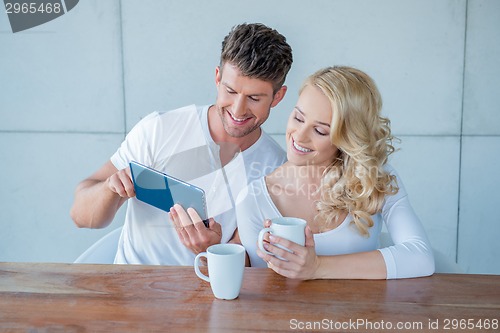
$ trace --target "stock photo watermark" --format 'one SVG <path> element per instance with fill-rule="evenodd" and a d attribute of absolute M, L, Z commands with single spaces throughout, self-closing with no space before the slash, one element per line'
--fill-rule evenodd
<path fill-rule="evenodd" d="M 429 319 L 426 321 L 404 321 L 394 322 L 382 320 L 376 321 L 361 318 L 344 321 L 337 321 L 326 318 L 320 321 L 301 321 L 297 319 L 290 319 L 289 324 L 290 330 L 331 330 L 354 331 L 414 331 L 427 331 L 431 330 L 442 331 L 497 331 L 499 327 L 499 319 L 496 318 L 492 319 L 456 319 Z"/>
<path fill-rule="evenodd" d="M 25 1 L 11 0 L 4 0 L 4 11 L 7 16 L 13 33 L 24 31 L 51 21 L 65 14 L 74 8 L 78 4 L 79 0 L 46 0 L 42 1 L 38 0 Z"/>

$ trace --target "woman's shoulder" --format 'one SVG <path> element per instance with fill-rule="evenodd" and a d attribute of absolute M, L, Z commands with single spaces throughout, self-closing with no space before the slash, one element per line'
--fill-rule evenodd
<path fill-rule="evenodd" d="M 397 171 L 392 164 L 388 163 L 386 163 L 383 167 L 384 171 L 388 173 L 389 174 L 393 175 L 397 175 L 398 174 Z"/>
<path fill-rule="evenodd" d="M 388 163 L 386 163 L 383 167 L 384 171 L 388 174 L 395 177 L 394 178 L 395 186 L 399 189 L 398 194 L 400 192 L 406 194 L 406 191 L 401 177 L 399 173 L 394 166 Z"/>
<path fill-rule="evenodd" d="M 384 169 L 389 175 L 394 176 L 393 180 L 393 184 L 397 190 L 397 192 L 393 194 L 389 194 L 385 196 L 384 204 L 382 210 L 384 212 L 388 212 L 394 207 L 398 206 L 402 204 L 405 205 L 409 204 L 408 199 L 408 194 L 402 179 L 396 168 L 389 164 L 384 165 Z"/>

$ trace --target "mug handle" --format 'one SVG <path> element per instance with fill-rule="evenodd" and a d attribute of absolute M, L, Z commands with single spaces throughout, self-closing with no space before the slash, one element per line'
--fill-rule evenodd
<path fill-rule="evenodd" d="M 263 240 L 265 233 L 271 232 L 271 228 L 264 228 L 259 232 L 258 241 L 258 245 L 260 250 L 268 254 L 273 255 L 274 255 L 273 253 L 269 252 L 268 251 L 264 249 L 263 244 Z"/>
<path fill-rule="evenodd" d="M 194 269 L 197 276 L 202 279 L 208 282 L 210 282 L 210 278 L 202 273 L 201 272 L 199 268 L 199 262 L 202 256 L 208 259 L 207 256 L 207 252 L 201 252 L 195 257 L 194 264 Z"/>

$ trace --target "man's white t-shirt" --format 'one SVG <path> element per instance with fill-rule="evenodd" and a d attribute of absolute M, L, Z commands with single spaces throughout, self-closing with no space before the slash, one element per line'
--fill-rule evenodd
<path fill-rule="evenodd" d="M 117 151 L 111 158 L 111 162 L 119 170 L 128 167 L 130 161 L 135 161 L 200 187 L 205 191 L 208 217 L 213 217 L 222 227 L 222 243 L 227 242 L 232 236 L 236 228 L 235 201 L 240 191 L 250 182 L 268 174 L 286 161 L 286 153 L 272 138 L 263 131 L 257 142 L 247 149 L 239 153 L 227 164 L 222 169 L 219 154 L 219 146 L 211 138 L 208 126 L 208 106 L 198 107 L 193 105 L 166 112 L 154 112 L 142 119 L 129 133 Z M 176 230 L 167 213 L 131 197 L 127 204 L 126 216 L 114 263 L 133 264 L 193 265 L 195 255 L 180 242 Z"/>

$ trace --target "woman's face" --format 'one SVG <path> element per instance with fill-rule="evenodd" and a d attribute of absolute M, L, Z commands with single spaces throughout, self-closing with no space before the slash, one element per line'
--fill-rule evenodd
<path fill-rule="evenodd" d="M 319 88 L 313 86 L 307 85 L 300 95 L 296 105 L 289 118 L 286 134 L 287 152 L 288 161 L 296 165 L 306 165 L 327 166 L 331 164 L 337 155 L 338 151 L 337 147 L 332 144 L 330 140 L 330 125 L 332 117 L 332 111 L 330 103 L 327 97 L 323 94 Z"/>

